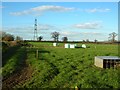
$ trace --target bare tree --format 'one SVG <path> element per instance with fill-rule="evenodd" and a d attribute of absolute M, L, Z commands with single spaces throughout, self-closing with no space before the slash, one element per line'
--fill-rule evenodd
<path fill-rule="evenodd" d="M 2 40 L 5 41 L 14 41 L 14 36 L 10 34 L 8 34 L 4 32 L 2 34 Z"/>
<path fill-rule="evenodd" d="M 55 32 L 57 31 L 51 33 L 51 37 L 54 38 L 54 41 L 58 41 L 60 33 L 59 35 L 59 32 Z"/>
<path fill-rule="evenodd" d="M 38 39 L 40 41 L 44 38 L 41 36 L 39 36 Z"/>
<path fill-rule="evenodd" d="M 114 32 L 113 32 L 111 33 L 110 33 L 108 38 L 110 38 L 110 41 L 115 42 L 115 37 L 118 35 Z"/>
<path fill-rule="evenodd" d="M 64 37 L 62 38 L 63 42 L 67 42 L 68 40 L 68 38 L 66 37 Z"/>
<path fill-rule="evenodd" d="M 22 41 L 24 39 L 22 37 L 18 36 L 16 36 L 16 41 Z"/>
<path fill-rule="evenodd" d="M 95 39 L 94 41 L 96 44 L 98 40 Z"/>
<path fill-rule="evenodd" d="M 81 41 L 84 42 L 85 42 L 85 40 Z"/>

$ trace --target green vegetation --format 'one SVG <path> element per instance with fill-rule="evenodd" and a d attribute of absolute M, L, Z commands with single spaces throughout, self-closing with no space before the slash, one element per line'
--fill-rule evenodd
<path fill-rule="evenodd" d="M 1 68 L 3 77 L 8 77 L 9 75 L 16 71 L 19 70 L 21 67 L 20 65 L 23 63 L 23 61 L 25 58 L 26 57 L 26 51 L 24 47 L 22 47 L 18 49 L 17 45 L 16 47 L 12 47 L 13 51 L 16 50 L 15 54 L 13 54 L 14 55 L 7 60 L 6 64 L 4 65 L 4 67 Z M 9 55 L 6 55 L 6 56 L 10 56 L 12 53 L 9 53 Z M 12 50 L 11 51 L 12 52 Z M 17 48 L 16 47 L 17 47 Z"/>
<path fill-rule="evenodd" d="M 111 56 L 109 55 L 117 56 L 118 54 L 118 46 L 114 44 L 87 44 L 90 48 L 83 49 L 83 48 L 68 49 L 64 48 L 64 44 L 62 43 L 60 43 L 58 47 L 54 47 L 53 48 L 52 43 L 42 42 L 31 42 L 29 43 L 33 45 L 33 47 L 26 48 L 27 50 L 27 63 L 31 66 L 33 70 L 32 77 L 23 84 L 19 84 L 13 87 L 22 88 L 68 88 L 73 88 L 76 86 L 78 86 L 80 88 L 120 88 L 120 81 L 119 74 L 120 76 L 120 71 L 119 67 L 118 69 L 109 68 L 111 69 L 102 69 L 95 66 L 94 65 L 94 57 L 97 56 Z M 16 65 L 19 66 L 18 63 L 18 61 L 22 60 L 20 58 L 24 53 L 25 48 L 22 48 L 18 49 L 16 54 L 9 60 L 3 68 L 3 74 L 4 76 L 16 70 L 13 69 L 16 69 Z M 36 52 L 38 49 L 39 55 L 38 60 L 36 57 Z M 83 45 L 79 43 L 78 46 Z"/>

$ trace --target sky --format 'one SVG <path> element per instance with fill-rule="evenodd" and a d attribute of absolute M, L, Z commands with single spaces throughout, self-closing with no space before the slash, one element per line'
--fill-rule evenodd
<path fill-rule="evenodd" d="M 55 31 L 60 33 L 59 41 L 60 40 L 62 40 L 62 37 L 68 37 L 68 40 L 71 41 L 80 41 L 88 39 L 93 42 L 96 38 L 99 41 L 104 41 L 108 40 L 109 34 L 113 32 L 119 33 L 118 32 L 118 3 L 116 2 L 3 2 L 1 6 L 0 4 L 0 8 L 2 9 L 2 30 L 6 32 L 14 35 L 23 37 L 23 39 L 28 40 L 33 40 L 34 34 L 34 28 L 35 18 L 37 18 L 37 28 L 38 36 L 43 36 L 43 40 L 53 40 L 51 37 L 51 33 Z"/>
<path fill-rule="evenodd" d="M 119 2 L 119 0 L 2 0 L 0 1 L 7 2 Z"/>

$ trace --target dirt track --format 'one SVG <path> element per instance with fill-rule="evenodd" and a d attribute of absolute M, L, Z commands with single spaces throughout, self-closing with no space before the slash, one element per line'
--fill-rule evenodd
<path fill-rule="evenodd" d="M 25 83 L 27 79 L 28 81 L 32 76 L 32 68 L 28 65 L 27 65 L 25 61 L 22 66 L 21 64 L 21 70 L 19 70 L 9 77 L 5 79 L 3 78 L 2 82 L 2 86 L 3 90 L 5 88 L 12 88 L 16 86 L 16 85 L 20 85 Z"/>

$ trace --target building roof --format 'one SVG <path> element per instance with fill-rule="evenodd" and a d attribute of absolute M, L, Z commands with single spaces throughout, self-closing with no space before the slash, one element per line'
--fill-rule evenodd
<path fill-rule="evenodd" d="M 120 57 L 116 56 L 97 56 L 95 57 L 103 59 L 116 60 L 120 60 Z"/>

